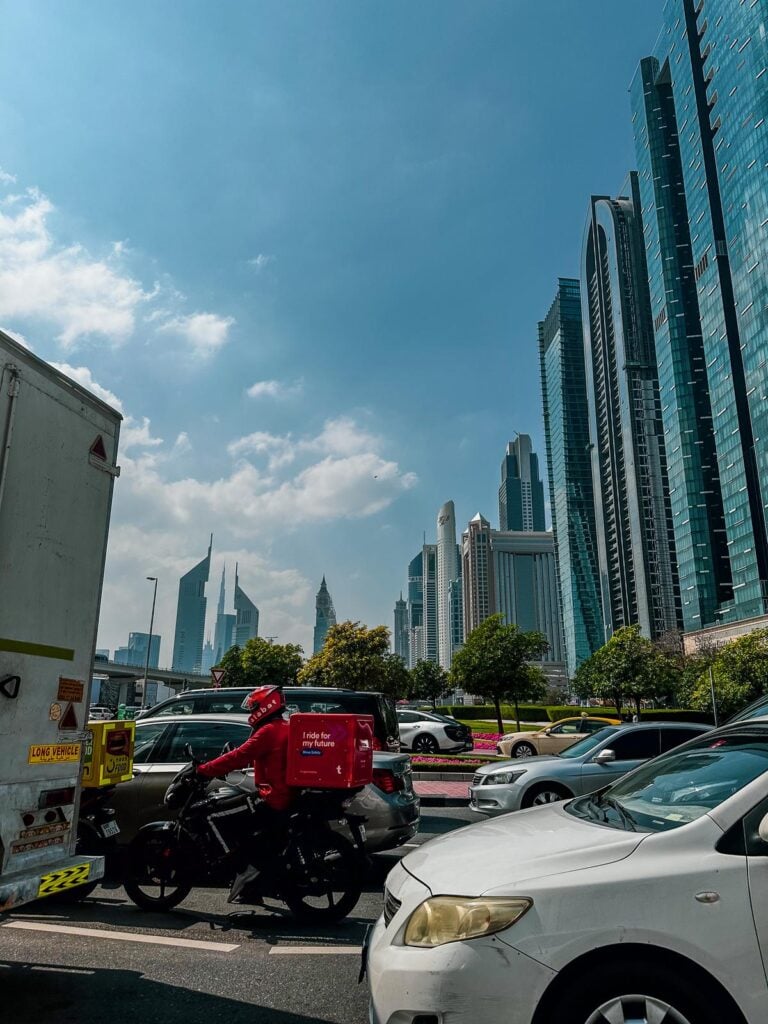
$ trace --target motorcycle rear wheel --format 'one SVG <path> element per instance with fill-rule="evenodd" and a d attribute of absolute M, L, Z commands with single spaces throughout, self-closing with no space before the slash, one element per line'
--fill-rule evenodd
<path fill-rule="evenodd" d="M 296 878 L 284 893 L 284 901 L 298 921 L 333 922 L 341 920 L 353 910 L 359 899 L 362 891 L 363 858 L 355 847 L 347 838 L 329 831 L 325 836 L 313 837 L 311 861 L 301 869 L 301 878 Z"/>
<path fill-rule="evenodd" d="M 141 909 L 160 911 L 169 910 L 181 903 L 191 891 L 192 886 L 183 869 L 178 843 L 173 835 L 153 833 L 144 836 L 138 835 L 132 846 L 123 885 L 129 898 Z"/>

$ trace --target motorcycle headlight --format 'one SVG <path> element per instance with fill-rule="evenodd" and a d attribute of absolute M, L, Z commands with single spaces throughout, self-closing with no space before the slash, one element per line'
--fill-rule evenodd
<path fill-rule="evenodd" d="M 409 946 L 432 948 L 443 944 L 492 935 L 509 927 L 522 917 L 533 904 L 529 898 L 469 898 L 440 896 L 427 899 L 411 915 L 405 930 L 404 943 Z"/>
<path fill-rule="evenodd" d="M 487 785 L 501 785 L 512 784 L 525 774 L 527 770 L 517 770 L 497 772 L 486 776 L 488 780 Z"/>

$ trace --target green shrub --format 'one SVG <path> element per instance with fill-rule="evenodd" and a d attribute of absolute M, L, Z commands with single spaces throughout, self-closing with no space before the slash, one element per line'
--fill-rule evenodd
<path fill-rule="evenodd" d="M 565 718 L 578 717 L 584 712 L 593 717 L 618 718 L 615 706 L 600 707 L 519 705 L 520 721 L 525 723 L 538 722 L 556 722 Z M 667 709 L 642 710 L 641 721 L 686 721 L 713 724 L 713 718 L 711 712 L 672 708 Z M 438 711 L 466 721 L 479 720 L 494 721 L 496 716 L 495 709 L 492 705 L 457 705 L 440 707 Z M 504 720 L 515 721 L 514 707 L 510 705 L 502 705 L 502 716 Z"/>
<path fill-rule="evenodd" d="M 467 721 L 474 720 L 486 720 L 493 721 L 496 717 L 496 712 L 493 705 L 456 705 L 437 708 L 438 711 Z M 519 705 L 520 722 L 542 722 L 548 720 L 547 708 L 543 706 L 525 705 Z M 510 705 L 501 705 L 502 718 L 515 721 L 515 708 Z"/>

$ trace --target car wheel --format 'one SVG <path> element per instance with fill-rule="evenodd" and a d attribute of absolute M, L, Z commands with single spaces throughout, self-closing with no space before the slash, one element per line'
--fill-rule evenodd
<path fill-rule="evenodd" d="M 543 783 L 533 787 L 524 796 L 522 802 L 522 806 L 526 808 L 543 805 L 564 800 L 569 798 L 573 795 L 564 787 L 553 783 Z"/>
<path fill-rule="evenodd" d="M 428 734 L 423 734 L 416 737 L 413 742 L 412 749 L 415 753 L 429 754 L 438 752 L 440 748 L 436 739 Z"/>
<path fill-rule="evenodd" d="M 533 745 L 527 742 L 519 742 L 512 749 L 512 756 L 516 758 L 524 758 L 531 757 L 536 755 L 536 750 Z"/>
<path fill-rule="evenodd" d="M 563 1024 L 673 1024 L 722 1024 L 722 1008 L 694 985 L 670 971 L 651 965 L 623 965 L 614 981 L 610 976 L 610 969 L 580 979 L 582 991 L 577 995 L 572 988 L 564 992 L 550 1008 L 551 1019 Z"/>

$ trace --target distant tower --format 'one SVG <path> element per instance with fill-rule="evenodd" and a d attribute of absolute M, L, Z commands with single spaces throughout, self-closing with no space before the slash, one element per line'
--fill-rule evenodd
<path fill-rule="evenodd" d="M 314 641 L 313 650 L 315 654 L 322 649 L 327 634 L 330 627 L 336 624 L 336 615 L 332 599 L 327 587 L 324 575 L 316 599 L 316 623 L 314 631 Z"/>
<path fill-rule="evenodd" d="M 423 613 L 424 609 L 423 596 L 423 553 L 419 552 L 411 561 L 408 568 L 408 648 L 409 654 L 408 665 L 412 669 L 418 661 L 423 659 Z"/>
<path fill-rule="evenodd" d="M 437 610 L 438 656 L 439 664 L 446 670 L 450 669 L 453 650 L 451 622 L 451 584 L 459 578 L 459 561 L 456 540 L 455 509 L 453 501 L 448 501 L 440 508 L 437 519 L 436 595 Z"/>
<path fill-rule="evenodd" d="M 407 667 L 409 660 L 408 608 L 407 603 L 404 599 L 401 592 L 399 600 L 395 602 L 394 615 L 394 631 L 393 635 L 394 649 L 394 653 L 399 656 Z"/>
<path fill-rule="evenodd" d="M 543 484 L 540 478 L 538 457 L 532 450 L 531 437 L 526 434 L 518 434 L 515 441 L 509 442 L 501 468 L 501 484 L 499 490 L 499 530 L 504 531 L 543 531 L 545 527 L 544 498 Z"/>
<path fill-rule="evenodd" d="M 207 603 L 205 593 L 205 587 L 209 577 L 212 542 L 212 534 L 206 557 L 180 579 L 173 656 L 173 667 L 174 671 L 199 672 L 201 667 Z"/>
<path fill-rule="evenodd" d="M 438 611 L 437 592 L 437 544 L 424 544 L 422 551 L 423 579 L 423 629 L 420 653 L 420 660 L 438 662 L 438 624 L 437 615 Z"/>
<path fill-rule="evenodd" d="M 236 564 L 235 577 L 235 592 L 234 603 L 236 617 L 234 643 L 239 647 L 244 647 L 248 640 L 258 636 L 259 620 L 259 609 L 246 595 L 239 585 L 238 567 Z"/>
<path fill-rule="evenodd" d="M 209 673 L 211 669 L 216 664 L 214 649 L 209 636 L 208 640 L 204 643 L 202 658 L 202 670 L 203 674 Z"/>
<path fill-rule="evenodd" d="M 493 613 L 494 576 L 490 542 L 491 538 L 491 524 L 479 513 L 470 521 L 462 539 L 462 549 L 463 609 L 465 638 Z"/>

